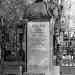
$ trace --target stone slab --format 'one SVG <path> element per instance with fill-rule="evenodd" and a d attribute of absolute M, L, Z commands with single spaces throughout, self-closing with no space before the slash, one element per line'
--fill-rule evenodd
<path fill-rule="evenodd" d="M 43 73 L 42 72 L 46 74 L 48 74 L 49 70 L 49 60 L 50 62 L 49 57 L 50 57 L 49 54 L 50 50 L 49 52 L 50 48 L 50 44 L 49 41 L 50 43 L 49 39 L 50 35 L 49 34 L 49 22 L 28 22 L 27 29 L 28 30 L 27 33 L 28 31 L 27 38 L 28 39 L 27 42 L 28 42 L 27 45 L 28 50 L 27 51 L 27 72 L 39 73 Z"/>
<path fill-rule="evenodd" d="M 26 73 L 26 72 L 22 75 L 45 75 L 45 73 Z"/>
<path fill-rule="evenodd" d="M 35 72 L 24 72 L 23 75 L 60 75 L 60 66 L 53 66 L 50 72 L 49 73 L 39 72 L 33 73 Z M 38 66 L 37 65 L 37 67 L 38 67 Z M 61 75 L 62 75 L 62 74 L 61 73 Z"/>
<path fill-rule="evenodd" d="M 28 65 L 28 71 L 27 69 L 28 72 L 37 73 L 43 73 L 48 74 L 49 72 L 49 66 L 47 65 Z"/>
<path fill-rule="evenodd" d="M 71 75 L 75 75 L 75 67 L 73 66 L 66 66 L 68 67 L 64 66 L 60 68 L 61 74 L 66 74 Z"/>
<path fill-rule="evenodd" d="M 40 51 L 36 50 L 38 51 L 31 50 L 33 51 L 28 51 L 28 55 L 26 56 L 28 56 L 27 63 L 29 65 L 49 65 L 49 55 L 48 51 Z"/>
<path fill-rule="evenodd" d="M 60 66 L 53 66 L 51 72 L 51 74 L 49 75 L 60 75 Z"/>
<path fill-rule="evenodd" d="M 29 22 L 28 25 L 28 30 L 27 28 L 28 32 L 28 36 L 27 39 L 28 37 L 27 43 L 28 41 L 28 50 L 38 50 L 45 51 L 49 51 L 49 22 Z"/>

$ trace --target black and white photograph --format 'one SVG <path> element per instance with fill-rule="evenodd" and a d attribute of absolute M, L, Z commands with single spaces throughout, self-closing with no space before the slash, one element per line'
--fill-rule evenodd
<path fill-rule="evenodd" d="M 75 75 L 75 0 L 0 0 L 0 75 Z"/>

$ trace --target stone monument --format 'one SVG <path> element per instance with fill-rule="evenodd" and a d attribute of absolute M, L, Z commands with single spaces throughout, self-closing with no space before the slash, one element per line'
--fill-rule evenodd
<path fill-rule="evenodd" d="M 27 70 L 28 72 L 39 73 L 49 73 L 49 60 L 50 62 L 49 57 L 49 52 L 50 48 L 49 37 L 50 37 L 49 32 L 49 22 L 39 22 L 35 21 L 37 22 L 28 22 L 28 23 L 27 27 L 28 25 L 27 29 L 28 27 L 27 31 L 28 29 L 27 33 L 28 31 L 27 42 L 28 42 L 27 45 L 28 46 L 27 49 L 28 47 L 27 51 L 28 49 L 27 54 Z"/>
<path fill-rule="evenodd" d="M 41 2 L 36 2 L 28 8 L 28 9 L 25 11 L 24 16 L 23 16 L 24 18 L 23 19 L 28 19 L 28 22 L 27 22 L 27 47 L 26 47 L 27 48 L 26 51 L 27 51 L 27 71 L 26 71 L 27 73 L 31 73 L 32 74 L 32 73 L 35 73 L 36 74 L 44 73 L 45 75 L 51 75 L 54 74 L 55 75 L 55 73 L 52 73 L 52 72 L 56 72 L 56 71 L 51 71 L 56 69 L 53 68 L 53 64 L 52 64 L 52 54 L 54 54 L 52 52 L 53 51 L 53 33 L 54 33 L 54 26 L 55 24 L 54 24 L 55 22 L 54 22 L 54 19 L 53 17 L 52 14 L 51 14 L 52 12 L 47 10 L 48 10 L 53 10 L 55 7 L 54 4 L 51 4 L 51 3 L 49 5 L 47 5 L 47 7 L 49 7 L 48 10 L 46 9 L 46 5 L 44 1 L 41 1 Z M 50 6 L 49 6 L 50 5 Z M 53 5 L 53 6 L 52 6 Z"/>

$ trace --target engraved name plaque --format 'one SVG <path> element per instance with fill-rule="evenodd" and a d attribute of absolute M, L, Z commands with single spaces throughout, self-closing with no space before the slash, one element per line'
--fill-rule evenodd
<path fill-rule="evenodd" d="M 29 22 L 28 25 L 28 50 L 34 50 L 47 51 L 49 50 L 49 22 Z"/>

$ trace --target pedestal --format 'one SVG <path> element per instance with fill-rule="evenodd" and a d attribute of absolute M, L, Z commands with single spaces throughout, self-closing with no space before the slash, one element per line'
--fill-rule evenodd
<path fill-rule="evenodd" d="M 60 66 L 53 66 L 50 73 L 52 73 L 49 75 L 60 75 Z"/>
<path fill-rule="evenodd" d="M 51 42 L 52 44 L 53 40 L 51 40 L 52 38 L 52 36 L 50 36 L 50 25 L 48 21 L 45 22 L 41 21 L 43 22 L 34 21 L 36 22 L 32 21 L 34 22 L 28 22 L 27 27 L 27 72 L 30 73 L 45 73 L 45 75 L 50 75 L 50 70 L 52 63 L 52 47 L 50 46 L 53 46 L 49 43 Z"/>

